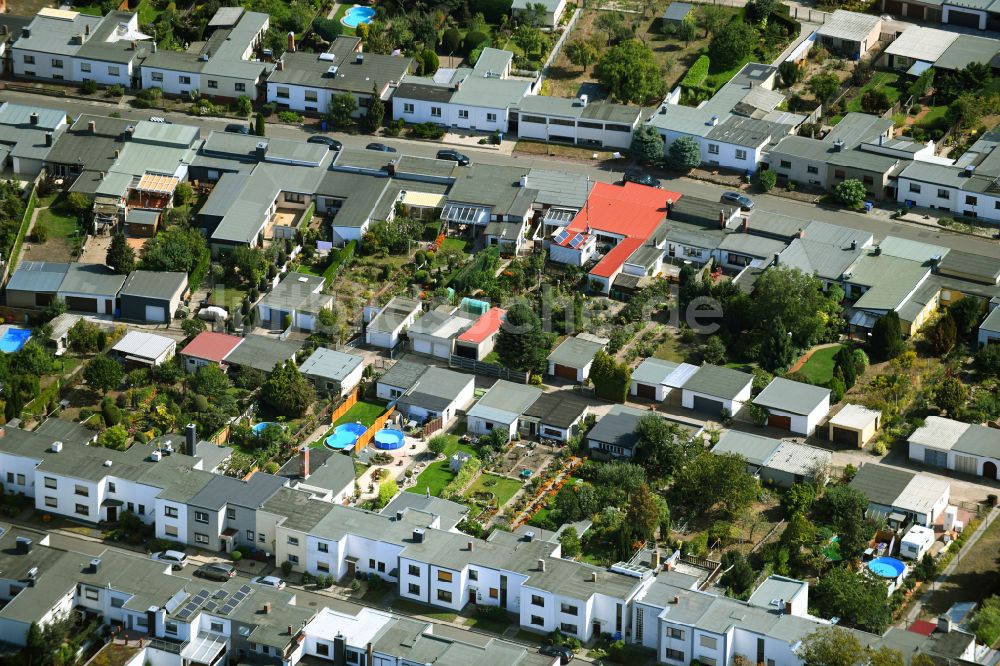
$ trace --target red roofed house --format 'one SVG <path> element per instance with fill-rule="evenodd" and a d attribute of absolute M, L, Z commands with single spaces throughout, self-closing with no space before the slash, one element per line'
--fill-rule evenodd
<path fill-rule="evenodd" d="M 454 353 L 458 356 L 482 361 L 493 349 L 504 318 L 506 314 L 506 310 L 499 308 L 493 307 L 480 316 L 471 326 L 456 338 Z"/>
<path fill-rule="evenodd" d="M 223 333 L 205 331 L 198 334 L 180 353 L 183 358 L 183 364 L 186 371 L 190 373 L 196 372 L 200 367 L 214 363 L 222 367 L 224 359 L 237 347 L 243 342 L 243 338 Z"/>
<path fill-rule="evenodd" d="M 598 260 L 588 273 L 591 289 L 605 294 L 610 293 L 616 277 L 623 273 L 639 277 L 656 274 L 661 270 L 666 229 L 667 201 L 677 202 L 681 194 L 632 183 L 620 186 L 597 182 L 591 191 L 584 207 L 564 229 L 556 232 L 550 246 L 550 259 L 554 262 L 583 266 L 596 257 Z"/>

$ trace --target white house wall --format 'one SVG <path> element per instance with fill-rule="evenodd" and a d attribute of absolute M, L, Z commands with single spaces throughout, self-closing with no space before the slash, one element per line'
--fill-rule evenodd
<path fill-rule="evenodd" d="M 1000 221 L 1000 197 L 994 196 L 980 192 L 968 192 L 951 187 L 913 180 L 902 176 L 898 178 L 897 199 L 900 203 L 911 201 L 918 207 L 945 210 L 961 215 L 965 215 L 969 212 L 974 212 L 977 218 L 995 222 Z M 911 183 L 919 187 L 921 192 L 910 192 Z M 948 193 L 948 198 L 939 197 L 939 189 Z M 966 203 L 968 197 L 975 197 L 976 204 Z"/>
<path fill-rule="evenodd" d="M 448 102 L 433 102 L 397 97 L 393 97 L 393 118 L 401 119 L 408 123 L 422 123 L 427 122 L 452 128 L 473 129 L 481 131 L 491 131 L 508 132 L 508 113 L 507 108 L 483 107 L 455 104 Z M 466 119 L 459 116 L 460 111 L 467 113 Z M 438 116 L 431 110 L 438 110 Z"/>

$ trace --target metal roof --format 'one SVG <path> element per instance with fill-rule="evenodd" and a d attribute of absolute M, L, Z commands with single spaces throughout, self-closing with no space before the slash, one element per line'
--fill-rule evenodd
<path fill-rule="evenodd" d="M 868 463 L 861 466 L 849 486 L 863 493 L 871 502 L 885 506 L 892 507 L 900 495 L 917 475 L 916 473 L 898 468 L 874 463 Z"/>
<path fill-rule="evenodd" d="M 832 460 L 833 455 L 831 451 L 817 447 L 793 442 L 782 441 L 765 463 L 766 468 L 806 477 L 810 476 L 816 469 L 828 466 Z"/>
<path fill-rule="evenodd" d="M 691 13 L 693 6 L 692 4 L 685 2 L 672 2 L 667 8 L 663 16 L 663 21 L 671 21 L 678 22 L 684 20 L 687 15 Z"/>
<path fill-rule="evenodd" d="M 344 379 L 360 365 L 365 361 L 362 357 L 322 347 L 318 347 L 300 366 L 300 371 L 303 375 L 319 377 L 339 381 Z"/>
<path fill-rule="evenodd" d="M 861 43 L 881 24 L 881 19 L 877 16 L 842 10 L 836 10 L 824 22 L 817 31 L 818 35 L 846 41 Z M 869 43 L 869 47 L 874 46 Z"/>
<path fill-rule="evenodd" d="M 914 25 L 909 27 L 886 48 L 885 53 L 933 63 L 937 61 L 958 37 L 957 33 Z"/>
<path fill-rule="evenodd" d="M 173 298 L 185 289 L 188 283 L 187 274 L 180 272 L 166 272 L 137 270 L 129 274 L 124 284 L 118 295 L 150 298 L 168 300 Z"/>
<path fill-rule="evenodd" d="M 176 340 L 167 337 L 139 331 L 130 331 L 111 348 L 122 355 L 144 359 L 156 359 L 169 352 L 176 347 Z"/>
<path fill-rule="evenodd" d="M 686 381 L 683 387 L 684 391 L 690 391 L 714 397 L 726 399 L 733 399 L 748 387 L 752 382 L 752 375 L 733 369 L 709 364 L 704 364 Z"/>
<path fill-rule="evenodd" d="M 519 417 L 538 399 L 542 392 L 540 388 L 502 380 L 498 380 L 468 411 L 469 418 L 478 416 L 490 420 L 500 420 L 508 423 Z"/>
<path fill-rule="evenodd" d="M 603 350 L 608 343 L 608 339 L 595 337 L 585 333 L 575 336 L 566 338 L 548 355 L 547 360 L 559 365 L 572 368 L 581 369 L 591 362 L 599 351 Z"/>
<path fill-rule="evenodd" d="M 881 415 L 880 411 L 849 403 L 845 405 L 839 412 L 830 419 L 830 423 L 837 427 L 841 427 L 860 431 L 879 419 Z"/>
<path fill-rule="evenodd" d="M 59 292 L 78 293 L 101 296 L 116 297 L 124 284 L 127 276 L 114 273 L 113 270 L 102 264 L 85 264 L 71 263 L 68 268 L 65 278 L 59 288 Z"/>
<path fill-rule="evenodd" d="M 751 464 L 760 467 L 771 457 L 781 444 L 780 440 L 735 430 L 729 430 L 721 435 L 716 446 L 712 449 L 712 453 L 717 455 L 726 454 L 738 455 Z"/>
<path fill-rule="evenodd" d="M 249 335 L 243 338 L 243 342 L 230 352 L 225 359 L 226 363 L 237 365 L 243 365 L 255 368 L 267 373 L 271 372 L 276 364 L 281 363 L 294 358 L 297 351 L 303 347 L 305 341 L 288 339 L 282 340 L 275 335 L 266 336 L 256 335 Z"/>
<path fill-rule="evenodd" d="M 13 291 L 56 292 L 64 280 L 69 269 L 69 264 L 62 263 L 26 261 L 18 264 L 7 284 L 6 288 Z"/>
<path fill-rule="evenodd" d="M 828 403 L 831 392 L 828 388 L 815 386 L 779 377 L 775 377 L 752 402 L 756 405 L 767 408 L 799 415 L 808 415 L 825 401 Z"/>

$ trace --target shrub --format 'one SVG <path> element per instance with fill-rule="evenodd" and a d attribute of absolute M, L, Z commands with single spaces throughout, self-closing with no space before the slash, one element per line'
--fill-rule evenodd
<path fill-rule="evenodd" d="M 293 566 L 291 562 L 286 560 L 281 563 L 280 567 L 284 576 L 287 578 L 291 573 Z"/>
<path fill-rule="evenodd" d="M 704 83 L 708 76 L 710 64 L 710 58 L 706 55 L 700 55 L 688 70 L 680 84 L 685 88 L 698 88 Z"/>
<path fill-rule="evenodd" d="M 760 171 L 759 178 L 759 183 L 762 191 L 767 192 L 771 190 L 776 185 L 777 179 L 777 174 L 771 170 Z"/>
<path fill-rule="evenodd" d="M 243 557 L 242 552 L 238 550 L 234 550 L 230 555 L 232 560 L 235 562 L 239 562 L 242 558 Z"/>
<path fill-rule="evenodd" d="M 444 136 L 446 130 L 432 123 L 427 122 L 413 125 L 409 129 L 409 136 L 412 138 L 436 140 Z"/>
<path fill-rule="evenodd" d="M 302 116 L 295 112 L 290 110 L 286 110 L 278 113 L 278 118 L 281 122 L 294 124 L 302 121 Z"/>
<path fill-rule="evenodd" d="M 107 95 L 110 97 L 120 97 L 125 94 L 125 90 L 123 86 L 119 84 L 111 85 L 107 90 Z"/>
<path fill-rule="evenodd" d="M 474 50 L 488 40 L 488 35 L 479 31 L 471 31 L 465 35 L 464 46 L 467 55 L 471 55 Z"/>
<path fill-rule="evenodd" d="M 96 93 L 98 88 L 96 82 L 92 80 L 85 80 L 80 87 L 81 93 L 88 95 L 92 95 Z"/>
<path fill-rule="evenodd" d="M 37 221 L 32 229 L 32 237 L 35 242 L 40 244 L 46 242 L 49 236 L 49 229 L 44 223 Z"/>
<path fill-rule="evenodd" d="M 266 103 L 261 106 L 261 113 L 265 118 L 269 117 L 275 113 L 277 109 L 277 105 L 274 103 Z"/>

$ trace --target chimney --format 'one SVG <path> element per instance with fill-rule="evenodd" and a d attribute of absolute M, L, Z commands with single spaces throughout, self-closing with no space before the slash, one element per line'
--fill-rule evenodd
<path fill-rule="evenodd" d="M 45 145 L 48 146 L 52 146 L 54 141 L 52 132 L 46 132 L 45 137 Z"/>
<path fill-rule="evenodd" d="M 23 27 L 22 30 L 22 38 L 26 39 L 31 37 L 31 31 L 30 27 Z"/>
<path fill-rule="evenodd" d="M 32 125 L 38 125 L 39 119 L 37 112 L 32 112 L 29 117 L 29 123 Z"/>
<path fill-rule="evenodd" d="M 726 229 L 726 214 L 724 209 L 720 209 L 719 214 L 719 229 Z"/>
<path fill-rule="evenodd" d="M 852 240 L 850 245 L 850 249 L 852 250 L 856 250 L 857 248 L 857 242 L 856 240 Z"/>
<path fill-rule="evenodd" d="M 261 141 L 256 144 L 255 151 L 256 156 L 258 160 L 264 160 L 266 156 L 268 144 L 264 141 Z"/>
<path fill-rule="evenodd" d="M 401 510 L 397 510 L 396 513 L 396 521 L 399 522 L 403 520 L 404 516 L 404 512 Z"/>
<path fill-rule="evenodd" d="M 417 543 L 421 543 L 424 541 L 425 531 L 420 528 L 415 528 L 412 532 L 412 537 L 413 541 Z"/>
<path fill-rule="evenodd" d="M 289 636 L 291 636 L 293 632 L 293 626 L 291 625 L 287 625 L 287 631 Z"/>
<path fill-rule="evenodd" d="M 5 35 L 9 34 L 9 28 L 7 24 L 0 24 L 0 34 Z"/>
<path fill-rule="evenodd" d="M 792 608 L 792 602 L 790 601 L 785 601 L 784 605 L 784 609 L 786 614 L 790 615 L 793 613 Z"/>
<path fill-rule="evenodd" d="M 523 174 L 520 179 L 519 184 L 521 188 L 527 188 L 528 184 L 528 174 Z"/>
<path fill-rule="evenodd" d="M 265 602 L 263 606 L 262 611 L 264 614 L 270 614 L 272 609 L 272 605 L 271 602 Z"/>
<path fill-rule="evenodd" d="M 363 64 L 364 60 L 364 54 L 360 52 L 356 54 L 355 61 L 358 64 Z"/>
<path fill-rule="evenodd" d="M 801 239 L 805 237 L 805 233 L 804 229 L 800 228 L 798 231 L 797 236 L 800 240 Z"/>
<path fill-rule="evenodd" d="M 60 441 L 54 441 L 50 447 L 51 452 L 58 453 L 62 451 L 63 447 L 63 443 Z"/>
<path fill-rule="evenodd" d="M 295 53 L 295 35 L 293 31 L 289 31 L 287 35 L 287 51 Z"/>
<path fill-rule="evenodd" d="M 283 62 L 282 60 L 278 60 L 276 64 L 276 67 L 277 71 L 283 71 Z"/>
<path fill-rule="evenodd" d="M 780 262 L 780 253 L 774 253 L 773 265 L 777 266 Z"/>
<path fill-rule="evenodd" d="M 671 603 L 674 605 L 679 604 L 680 598 L 678 595 L 676 595 L 672 598 Z"/>
<path fill-rule="evenodd" d="M 673 200 L 668 198 L 666 201 L 666 204 L 667 218 L 669 218 L 674 204 Z"/>
<path fill-rule="evenodd" d="M 591 573 L 591 582 L 595 582 L 594 583 L 598 582 L 598 574 L 596 571 Z"/>
<path fill-rule="evenodd" d="M 467 550 L 471 552 L 474 550 L 474 541 L 470 540 L 467 543 Z"/>
<path fill-rule="evenodd" d="M 120 150 L 116 149 L 114 152 L 114 158 L 117 159 L 120 157 Z"/>
<path fill-rule="evenodd" d="M 535 535 L 534 531 L 527 531 L 524 535 L 524 540 L 528 542 L 532 542 L 534 539 Z"/>
<path fill-rule="evenodd" d="M 748 217 L 743 217 L 742 220 L 741 224 L 742 230 L 744 233 L 748 233 L 749 222 Z"/>
<path fill-rule="evenodd" d="M 833 143 L 834 148 L 835 152 L 841 152 L 845 146 L 845 142 L 842 139 L 838 138 Z"/>
<path fill-rule="evenodd" d="M 18 554 L 27 554 L 31 552 L 33 543 L 31 539 L 27 537 L 17 537 L 16 540 L 16 549 L 15 549 Z"/>
<path fill-rule="evenodd" d="M 650 559 L 650 568 L 655 571 L 660 568 L 660 554 L 658 550 L 654 550 L 651 554 Z"/>
<path fill-rule="evenodd" d="M 96 133 L 96 121 L 92 120 L 88 122 L 88 131 L 92 133 Z"/>
<path fill-rule="evenodd" d="M 710 119 L 709 124 L 714 127 L 718 125 L 719 121 L 719 117 L 718 116 L 713 114 Z"/>
<path fill-rule="evenodd" d="M 98 573 L 100 569 L 101 565 L 101 558 L 95 558 L 90 561 L 90 572 L 94 574 Z"/>
<path fill-rule="evenodd" d="M 303 445 L 300 449 L 300 475 L 302 479 L 307 479 L 310 475 L 310 450 L 308 445 Z"/>
<path fill-rule="evenodd" d="M 85 24 L 85 27 L 84 34 L 89 36 L 91 31 L 90 25 L 89 24 Z"/>
<path fill-rule="evenodd" d="M 185 452 L 187 455 L 194 456 L 196 451 L 197 439 L 197 426 L 193 423 L 186 424 L 185 433 Z"/>
<path fill-rule="evenodd" d="M 586 94 L 582 94 L 579 98 L 581 107 L 587 107 L 589 100 L 589 96 Z"/>
<path fill-rule="evenodd" d="M 875 256 L 879 256 L 882 254 L 881 247 L 877 245 L 876 245 L 874 249 L 874 254 Z"/>
<path fill-rule="evenodd" d="M 545 571 L 545 560 L 539 557 L 538 560 L 538 570 L 541 571 Z"/>

